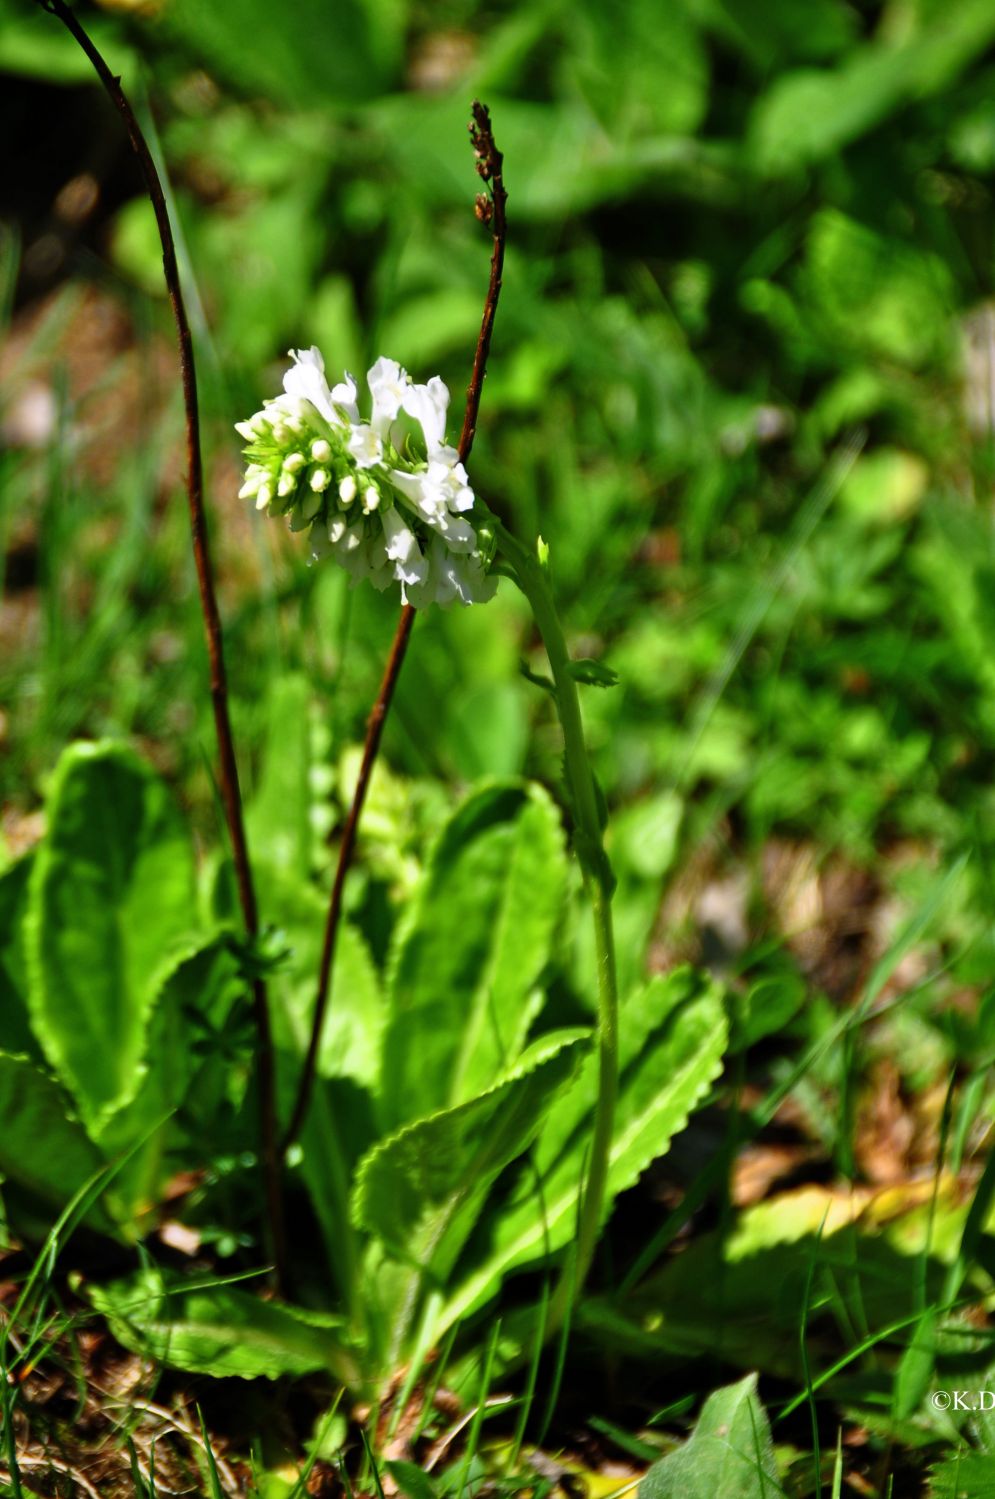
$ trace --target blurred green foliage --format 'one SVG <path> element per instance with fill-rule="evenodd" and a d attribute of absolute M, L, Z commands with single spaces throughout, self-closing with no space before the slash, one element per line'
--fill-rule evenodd
<path fill-rule="evenodd" d="M 624 991 L 672 954 L 699 919 L 668 899 L 689 870 L 747 869 L 749 937 L 729 958 L 742 1000 L 741 1043 L 813 1048 L 804 1078 L 780 1052 L 771 1067 L 829 1153 L 848 1164 L 856 1049 L 781 945 L 794 913 L 762 880 L 766 848 L 801 844 L 819 869 L 837 855 L 903 902 L 927 957 L 867 1041 L 866 1066 L 888 1058 L 912 1089 L 960 1064 L 969 1079 L 951 1107 L 956 1162 L 992 1112 L 985 1079 L 994 1053 L 995 534 L 991 519 L 995 416 L 995 9 L 989 0 L 531 0 L 305 0 L 283 9 L 254 0 L 78 7 L 135 100 L 167 172 L 203 380 L 209 476 L 239 744 L 257 819 L 272 828 L 292 803 L 279 858 L 324 872 L 328 833 L 355 777 L 355 750 L 392 632 L 396 606 L 304 561 L 237 501 L 239 445 L 230 425 L 278 389 L 286 347 L 318 343 L 331 369 L 361 372 L 382 352 L 463 391 L 479 324 L 490 240 L 471 211 L 476 184 L 465 129 L 473 96 L 487 100 L 505 157 L 511 229 L 505 280 L 471 473 L 475 488 L 526 537 L 543 534 L 575 653 L 615 670 L 618 686 L 583 689 L 588 730 L 611 815 Z M 0 467 L 0 541 L 8 559 L 0 675 L 4 744 L 0 792 L 9 807 L 32 809 L 58 749 L 74 735 L 130 734 L 169 772 L 208 839 L 216 832 L 212 734 L 177 452 L 182 433 L 155 229 L 117 128 L 71 40 L 29 0 L 0 0 L 5 123 L 87 115 L 93 138 L 41 130 L 11 177 L 33 181 L 2 214 L 0 302 L 12 326 Z M 485 774 L 558 780 L 560 743 L 547 698 L 518 669 L 546 670 L 520 600 L 505 582 L 488 608 L 420 619 L 389 723 L 349 902 L 381 964 L 400 892 L 409 893 L 453 793 Z M 94 284 L 127 314 L 129 337 L 79 395 L 63 350 Z M 54 399 L 50 440 L 33 446 L 9 434 L 22 385 L 41 371 Z M 565 934 L 557 1000 L 569 1017 L 590 998 L 591 957 L 579 922 Z M 81 173 L 95 174 L 102 194 L 92 222 L 64 233 L 48 202 Z M 58 278 L 32 280 L 37 244 L 55 225 L 66 255 Z M 103 398 L 130 387 L 127 426 L 103 430 Z M 309 762 L 310 808 L 296 781 Z"/>

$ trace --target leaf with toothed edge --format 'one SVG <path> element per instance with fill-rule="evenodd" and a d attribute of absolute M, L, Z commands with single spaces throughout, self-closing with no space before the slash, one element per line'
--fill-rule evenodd
<path fill-rule="evenodd" d="M 230 1283 L 169 1282 L 157 1268 L 149 1267 L 126 1279 L 89 1289 L 92 1303 L 107 1319 L 113 1334 L 125 1348 L 173 1367 L 216 1377 L 274 1378 L 326 1369 L 355 1389 L 358 1382 L 357 1369 L 339 1318 L 278 1301 L 267 1301 Z"/>
<path fill-rule="evenodd" d="M 106 1120 L 131 1100 L 140 1084 L 149 1023 L 158 993 L 180 958 L 195 951 L 197 927 L 193 856 L 186 830 L 166 784 L 123 743 L 103 742 L 73 744 L 60 759 L 47 801 L 48 830 L 33 863 L 25 928 L 31 1025 L 48 1061 L 71 1092 L 90 1133 L 97 1135 Z"/>
<path fill-rule="evenodd" d="M 652 1161 L 663 1155 L 720 1072 L 729 1034 L 721 985 L 685 966 L 636 990 L 621 1007 L 619 1092 L 603 1216 L 607 1217 L 615 1196 L 633 1185 Z M 568 1243 L 575 1225 L 578 1193 L 589 1149 L 597 1090 L 597 1054 L 589 1056 L 573 1088 L 562 1095 L 548 1115 L 535 1150 L 533 1168 L 523 1176 L 500 1215 L 495 1216 L 487 1244 L 474 1246 L 475 1258 L 466 1265 L 462 1280 L 448 1299 L 435 1335 L 483 1305 L 510 1271 L 539 1262 Z"/>
<path fill-rule="evenodd" d="M 497 1175 L 528 1148 L 561 1092 L 575 1075 L 590 1038 L 587 1031 L 556 1032 L 534 1043 L 504 1079 L 474 1100 L 415 1121 L 373 1148 L 360 1167 L 353 1194 L 353 1216 L 356 1224 L 382 1240 L 393 1257 L 417 1266 L 436 1281 L 447 1277 Z"/>

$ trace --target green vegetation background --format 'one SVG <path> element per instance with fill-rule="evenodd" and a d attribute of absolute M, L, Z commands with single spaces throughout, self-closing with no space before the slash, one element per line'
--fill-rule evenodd
<path fill-rule="evenodd" d="M 507 161 L 512 231 L 506 283 L 472 478 L 487 500 L 551 540 L 563 607 L 577 634 L 621 673 L 622 687 L 588 703 L 602 781 L 616 805 L 652 798 L 669 851 L 731 819 L 748 850 L 783 829 L 870 861 L 895 839 L 988 844 L 993 554 L 988 512 L 993 407 L 992 174 L 995 163 L 995 12 L 985 3 L 710 0 L 525 6 L 229 3 L 213 7 L 171 0 L 158 11 L 95 15 L 95 30 L 156 123 L 183 234 L 205 388 L 217 546 L 224 562 L 234 691 L 246 750 L 257 744 L 267 681 L 302 664 L 323 696 L 339 743 L 355 739 L 391 626 L 392 601 L 347 596 L 337 574 L 310 571 L 233 500 L 238 446 L 229 424 L 277 388 L 285 348 L 317 341 L 332 367 L 360 370 L 385 351 L 423 377 L 440 370 L 459 397 L 467 377 L 486 271 L 487 239 L 474 217 L 465 120 L 472 95 L 488 99 Z M 54 420 L 81 434 L 79 461 L 8 447 L 4 457 L 3 528 L 37 522 L 44 618 L 25 646 L 3 652 L 7 795 L 23 799 L 66 737 L 111 729 L 161 740 L 181 777 L 203 788 L 206 705 L 191 719 L 202 662 L 178 497 L 178 395 L 152 343 L 167 332 L 152 219 L 133 184 L 88 238 L 68 232 L 62 281 L 7 370 L 9 396 L 44 361 L 87 284 L 123 302 L 136 327 L 129 429 L 99 433 L 96 463 L 86 399 L 61 398 Z M 463 781 L 487 771 L 552 768 L 535 690 L 516 678 L 523 615 L 509 588 L 494 610 L 426 619 L 403 682 L 387 754 L 397 767 Z M 39 98 L 67 124 L 86 117 L 101 144 L 114 128 L 67 36 L 39 10 L 3 0 L 0 67 L 56 83 Z M 8 110 L 28 161 L 38 129 L 34 194 L 51 199 L 100 152 L 29 114 L 12 90 Z M 9 220 L 4 240 L 8 300 L 22 254 L 21 296 L 31 292 L 32 246 Z M 826 464 L 855 429 L 863 449 L 838 485 Z"/>
<path fill-rule="evenodd" d="M 318 343 L 332 371 L 395 356 L 420 380 L 441 372 L 460 406 L 478 328 L 490 242 L 471 212 L 475 183 L 466 132 L 470 99 L 486 99 L 505 158 L 511 230 L 504 290 L 471 471 L 475 488 L 526 535 L 544 535 L 576 654 L 604 659 L 620 676 L 614 690 L 586 689 L 585 713 L 612 821 L 624 983 L 679 956 L 708 957 L 703 906 L 687 888 L 741 894 L 709 906 L 734 978 L 802 970 L 811 1001 L 804 1019 L 785 1006 L 786 1037 L 815 1035 L 895 930 L 896 912 L 931 911 L 913 998 L 878 1027 L 862 1067 L 887 1054 L 911 1093 L 962 1065 L 979 1077 L 995 1052 L 993 750 L 995 746 L 995 537 L 991 514 L 995 412 L 995 9 L 989 0 L 614 0 L 534 0 L 529 4 L 167 0 L 160 6 L 79 7 L 139 106 L 170 178 L 204 388 L 209 480 L 238 738 L 251 791 L 266 736 L 280 749 L 278 684 L 301 669 L 312 685 L 327 818 L 304 837 L 317 867 L 392 634 L 396 602 L 349 589 L 334 568 L 308 569 L 291 539 L 238 502 L 239 446 L 231 425 L 277 391 L 287 347 Z M 1 119 L 19 144 L 0 241 L 6 323 L 0 525 L 7 560 L 0 657 L 3 826 L 14 847 L 61 746 L 76 735 L 133 735 L 176 783 L 209 842 L 217 825 L 205 664 L 182 501 L 181 414 L 154 227 L 114 121 L 69 38 L 25 0 L 0 0 Z M 423 834 L 456 791 L 482 775 L 525 771 L 555 783 L 559 742 L 547 703 L 518 667 L 543 668 L 521 603 L 506 583 L 492 606 L 420 619 L 384 744 L 388 767 L 371 808 L 364 855 L 387 884 L 409 885 Z M 784 944 L 807 918 L 769 857 L 845 870 L 845 915 L 821 954 Z M 841 1167 L 852 1166 L 850 1060 L 814 1079 L 801 1101 L 807 1128 Z M 986 1083 L 973 1091 L 960 1142 L 992 1116 Z M 300 748 L 287 734 L 287 775 Z"/>

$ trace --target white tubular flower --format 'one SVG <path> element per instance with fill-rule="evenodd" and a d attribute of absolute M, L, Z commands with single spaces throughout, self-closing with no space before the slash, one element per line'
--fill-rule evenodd
<path fill-rule="evenodd" d="M 419 386 L 396 361 L 380 357 L 367 374 L 372 409 L 368 422 L 360 418 L 356 382 L 349 375 L 329 390 L 320 351 L 314 348 L 290 352 L 294 362 L 284 377 L 284 393 L 236 428 L 246 443 L 247 468 L 239 496 L 274 514 L 286 514 L 291 531 L 308 531 L 311 561 L 331 556 L 349 573 L 354 584 L 364 579 L 381 591 L 399 583 L 402 600 L 417 606 L 481 603 L 496 591 L 473 519 L 474 494 L 457 451 L 444 443 L 450 391 L 438 376 Z M 411 441 L 410 426 L 399 419 L 402 411 L 420 429 L 421 441 Z"/>
<path fill-rule="evenodd" d="M 409 602 L 406 590 L 414 586 L 424 584 L 428 575 L 429 567 L 414 532 L 404 522 L 396 509 L 392 509 L 383 515 L 383 530 L 387 542 L 386 557 L 395 563 L 395 575 L 401 583 L 402 600 Z"/>
<path fill-rule="evenodd" d="M 347 442 L 347 448 L 355 460 L 357 468 L 369 468 L 381 462 L 383 455 L 383 441 L 372 425 L 358 424 L 352 427 Z"/>
<path fill-rule="evenodd" d="M 444 447 L 446 421 L 450 397 L 449 389 L 439 377 L 433 377 L 426 385 L 412 385 L 405 391 L 402 403 L 404 411 L 422 426 L 428 456 L 431 461 Z M 453 449 L 448 450 L 455 460 L 457 456 Z"/>
<path fill-rule="evenodd" d="M 285 393 L 289 396 L 309 402 L 331 425 L 341 425 L 333 404 L 332 396 L 325 378 L 323 357 L 315 345 L 308 350 L 290 350 L 289 352 L 295 363 L 285 374 L 283 384 Z"/>
<path fill-rule="evenodd" d="M 353 423 L 358 422 L 359 418 L 358 406 L 356 402 L 357 388 L 356 383 L 352 376 L 346 372 L 344 380 L 331 389 L 331 399 L 335 407 L 342 411 L 347 421 Z"/>
<path fill-rule="evenodd" d="M 385 437 L 403 405 L 411 386 L 410 375 L 395 361 L 380 357 L 368 373 L 368 383 L 373 401 L 371 425 L 380 436 Z"/>

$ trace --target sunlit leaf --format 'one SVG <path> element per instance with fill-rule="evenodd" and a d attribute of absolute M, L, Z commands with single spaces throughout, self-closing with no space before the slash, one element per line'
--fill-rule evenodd
<path fill-rule="evenodd" d="M 30 1009 L 33 1028 L 50 1063 L 71 1091 L 89 1128 L 98 1130 L 108 1115 L 132 1098 L 140 1081 L 148 1025 L 157 993 L 182 952 L 190 950 L 196 925 L 192 856 L 187 834 L 168 789 L 132 751 L 119 743 L 83 744 L 67 749 L 58 766 L 48 800 L 49 829 L 32 872 L 27 931 Z"/>

